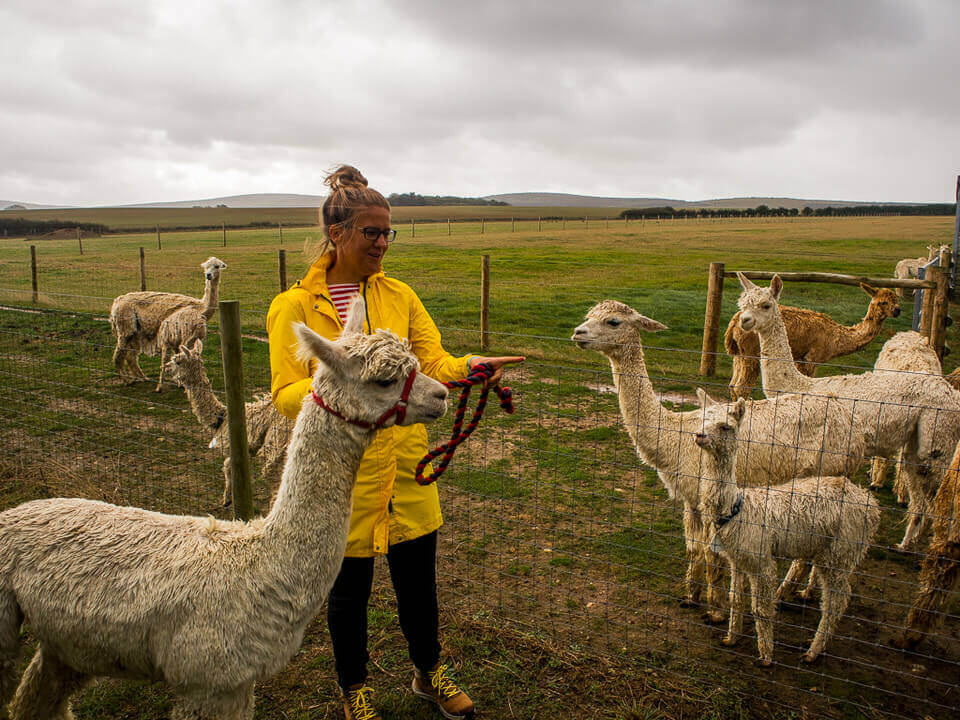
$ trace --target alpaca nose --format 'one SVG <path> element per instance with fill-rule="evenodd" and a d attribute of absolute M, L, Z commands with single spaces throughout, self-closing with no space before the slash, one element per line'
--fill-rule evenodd
<path fill-rule="evenodd" d="M 706 440 L 706 435 L 703 433 L 695 433 L 695 443 L 702 446 Z"/>
<path fill-rule="evenodd" d="M 897 307 L 893 310 L 892 316 L 896 318 L 897 316 L 898 318 L 901 313 L 901 308 Z"/>
<path fill-rule="evenodd" d="M 435 399 L 439 401 L 444 402 L 447 400 L 449 393 L 446 387 L 441 386 L 437 388 L 436 387 L 433 394 Z"/>

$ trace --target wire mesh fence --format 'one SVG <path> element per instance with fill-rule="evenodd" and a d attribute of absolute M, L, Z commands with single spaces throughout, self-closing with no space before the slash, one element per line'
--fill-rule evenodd
<path fill-rule="evenodd" d="M 773 507 L 803 502 L 795 477 L 814 474 L 808 455 L 820 454 L 822 476 L 850 475 L 839 516 L 857 515 L 871 502 L 879 508 L 879 528 L 860 540 L 866 555 L 854 569 L 845 568 L 852 595 L 819 659 L 811 664 L 802 661 L 832 590 L 785 596 L 771 619 L 774 643 L 771 666 L 761 667 L 750 605 L 737 644 L 724 645 L 730 572 L 722 555 L 707 556 L 708 542 L 691 532 L 691 513 L 707 511 L 679 487 L 684 481 L 704 495 L 709 472 L 693 441 L 704 425 L 677 423 L 678 413 L 698 409 L 696 386 L 718 399 L 728 397 L 723 361 L 715 381 L 696 376 L 700 350 L 674 348 L 661 336 L 643 335 L 643 367 L 619 367 L 616 378 L 603 354 L 576 347 L 569 337 L 592 303 L 612 294 L 642 310 L 650 293 L 623 280 L 632 270 L 611 261 L 604 268 L 611 282 L 577 286 L 575 298 L 560 282 L 545 288 L 542 275 L 525 276 L 529 260 L 505 258 L 497 266 L 511 281 L 493 285 L 491 345 L 529 354 L 527 362 L 508 371 L 506 382 L 514 389 L 516 413 L 507 417 L 492 407 L 439 482 L 444 516 L 440 570 L 444 606 L 482 623 L 514 630 L 583 654 L 632 659 L 657 672 L 708 686 L 718 683 L 790 710 L 802 706 L 813 714 L 900 718 L 950 716 L 960 704 L 960 610 L 955 599 L 941 592 L 908 651 L 897 647 L 921 590 L 949 587 L 959 535 L 950 521 L 960 515 L 950 497 L 952 447 L 936 429 L 950 425 L 949 409 L 932 408 L 939 453 L 932 468 L 904 459 L 916 493 L 925 493 L 928 524 L 912 547 L 898 548 L 916 508 L 902 507 L 888 477 L 866 503 L 855 489 L 869 485 L 869 449 L 835 430 L 869 398 L 808 394 L 795 406 L 785 396 L 768 400 L 775 426 L 786 432 L 768 437 L 741 427 L 741 440 L 758 459 L 753 476 L 737 477 L 740 486 L 788 484 L 787 502 L 772 492 L 746 496 L 741 521 L 771 538 L 780 530 Z M 27 260 L 0 266 L 3 307 L 0 311 L 0 481 L 3 508 L 36 497 L 79 496 L 167 512 L 232 516 L 223 503 L 223 449 L 208 447 L 212 431 L 199 422 L 186 395 L 172 384 L 160 394 L 149 383 L 127 384 L 118 378 L 111 358 L 115 342 L 107 318 L 112 297 L 139 288 L 136 256 L 114 272 L 64 259 L 46 264 L 48 299 L 32 302 Z M 241 296 L 245 377 L 248 401 L 269 388 L 269 358 L 263 323 L 275 286 L 262 280 L 274 273 L 276 253 L 261 247 L 256 264 L 227 260 L 232 297 Z M 399 275 L 415 288 L 441 327 L 447 349 L 466 352 L 479 345 L 476 303 L 450 304 L 450 294 L 479 296 L 479 272 L 418 271 L 398 252 Z M 657 317 L 697 348 L 703 291 L 670 279 L 659 290 Z M 198 263 L 208 255 L 203 248 L 196 262 L 166 261 L 155 286 L 199 296 L 204 286 Z M 224 403 L 216 316 L 202 353 L 215 398 Z M 262 513 L 268 508 L 275 489 L 255 457 L 254 505 Z M 829 533 L 788 512 L 793 536 L 827 542 Z M 714 564 L 716 596 L 708 598 L 706 571 L 702 568 L 688 580 L 688 564 L 698 552 Z M 769 547 L 779 582 L 797 554 Z M 866 304 L 853 290 L 839 298 L 853 318 Z M 821 372 L 861 371 L 870 361 L 856 357 Z M 447 437 L 450 416 L 429 429 L 434 444 Z M 157 378 L 158 359 L 140 356 L 147 377 Z M 546 272 L 558 279 L 572 267 L 557 260 Z M 790 421 L 802 425 L 806 417 L 811 433 L 790 436 Z M 823 572 L 844 573 L 828 553 Z M 792 472 L 769 470 L 776 455 Z M 900 406 L 905 417 L 928 407 Z"/>

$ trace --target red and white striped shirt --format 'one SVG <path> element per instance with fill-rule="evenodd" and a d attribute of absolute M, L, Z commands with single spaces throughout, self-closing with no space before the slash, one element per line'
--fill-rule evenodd
<path fill-rule="evenodd" d="M 341 322 L 345 323 L 350 306 L 353 300 L 359 293 L 359 283 L 344 283 L 342 284 L 332 284 L 328 285 L 330 296 L 341 320 Z"/>

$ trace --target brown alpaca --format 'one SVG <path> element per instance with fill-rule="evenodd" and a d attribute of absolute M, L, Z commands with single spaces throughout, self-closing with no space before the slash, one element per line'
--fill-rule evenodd
<path fill-rule="evenodd" d="M 958 444 L 949 469 L 945 474 L 933 503 L 933 536 L 921 569 L 920 578 L 920 588 L 909 612 L 903 634 L 894 643 L 898 648 L 911 649 L 920 643 L 942 613 L 942 607 L 960 578 L 960 442 Z"/>
<path fill-rule="evenodd" d="M 834 358 L 853 353 L 868 345 L 878 334 L 885 319 L 900 315 L 899 301 L 892 289 L 876 289 L 861 282 L 860 287 L 872 297 L 864 319 L 853 326 L 841 325 L 825 314 L 811 310 L 786 306 L 780 307 L 793 357 L 799 371 L 813 377 L 818 366 Z M 725 349 L 733 358 L 733 371 L 730 386 L 731 398 L 749 397 L 760 373 L 760 345 L 756 333 L 742 330 L 739 325 L 739 311 L 731 319 L 724 337 Z"/>

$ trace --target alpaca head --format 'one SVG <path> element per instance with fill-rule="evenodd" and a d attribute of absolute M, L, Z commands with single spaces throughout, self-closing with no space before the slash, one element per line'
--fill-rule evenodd
<path fill-rule="evenodd" d="M 766 288 L 759 287 L 738 271 L 738 277 L 743 289 L 738 301 L 738 305 L 740 309 L 739 324 L 741 330 L 760 333 L 771 328 L 780 320 L 779 299 L 783 285 L 782 281 L 778 275 L 773 276 L 770 286 Z"/>
<path fill-rule="evenodd" d="M 746 402 L 743 397 L 733 402 L 714 402 L 705 392 L 702 388 L 697 388 L 697 394 L 703 407 L 703 418 L 700 432 L 696 433 L 694 439 L 695 443 L 712 455 L 719 457 L 732 457 L 735 452 L 740 424 L 745 414 Z"/>
<path fill-rule="evenodd" d="M 369 335 L 362 334 L 366 306 L 359 296 L 352 305 L 341 337 L 336 341 L 327 340 L 302 323 L 295 323 L 294 330 L 300 343 L 299 354 L 305 362 L 317 361 L 312 386 L 313 393 L 323 400 L 324 405 L 339 415 L 358 424 L 375 424 L 395 407 L 404 407 L 405 411 L 388 418 L 381 426 L 385 427 L 394 424 L 407 425 L 434 421 L 446 412 L 447 389 L 439 382 L 419 372 L 419 363 L 408 342 L 388 330 L 379 330 Z M 411 374 L 415 373 L 404 406 L 401 400 Z"/>
<path fill-rule="evenodd" d="M 219 280 L 221 270 L 227 267 L 226 263 L 211 255 L 205 262 L 201 264 L 201 267 L 204 271 L 205 279 L 210 282 L 215 282 Z"/>
<path fill-rule="evenodd" d="M 180 345 L 179 350 L 170 357 L 164 367 L 165 371 L 179 384 L 183 385 L 185 378 L 194 371 L 203 366 L 202 355 L 203 343 L 197 339 L 191 346 Z"/>
<path fill-rule="evenodd" d="M 586 320 L 575 329 L 571 339 L 582 348 L 589 348 L 608 355 L 615 352 L 623 346 L 638 344 L 638 331 L 654 332 L 667 329 L 666 325 L 640 314 L 626 304 L 612 300 L 604 300 L 592 307 L 586 315 Z"/>
<path fill-rule="evenodd" d="M 868 315 L 882 322 L 886 318 L 899 316 L 901 311 L 898 297 L 895 291 L 889 288 L 876 289 L 864 283 L 860 283 L 860 287 L 872 297 L 868 311 Z"/>

